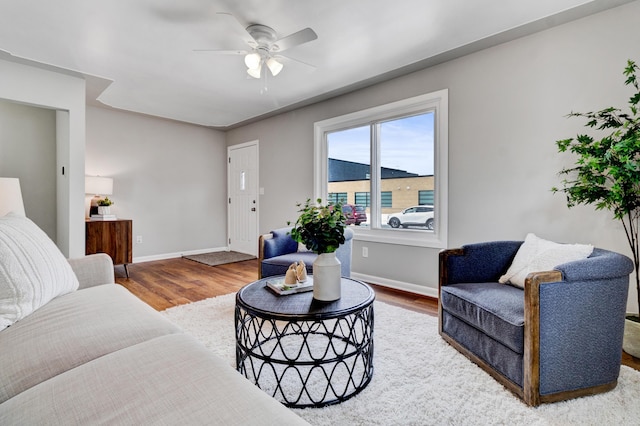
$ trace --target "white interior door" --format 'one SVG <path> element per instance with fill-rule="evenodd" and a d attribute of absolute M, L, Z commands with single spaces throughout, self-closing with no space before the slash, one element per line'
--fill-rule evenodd
<path fill-rule="evenodd" d="M 258 141 L 255 141 L 228 147 L 228 224 L 229 246 L 230 250 L 251 254 L 257 257 L 258 249 L 258 237 L 257 233 L 258 225 Z"/>

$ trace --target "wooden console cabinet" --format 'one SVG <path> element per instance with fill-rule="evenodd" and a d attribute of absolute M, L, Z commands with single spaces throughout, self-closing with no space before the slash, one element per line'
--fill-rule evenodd
<path fill-rule="evenodd" d="M 132 263 L 132 220 L 120 219 L 115 220 L 101 221 L 86 220 L 86 243 L 85 254 L 106 253 L 112 258 L 114 264 L 124 264 L 127 279 L 129 276 L 127 265 Z"/>

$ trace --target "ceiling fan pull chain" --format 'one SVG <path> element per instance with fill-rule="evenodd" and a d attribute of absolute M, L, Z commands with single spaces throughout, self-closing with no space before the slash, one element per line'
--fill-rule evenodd
<path fill-rule="evenodd" d="M 268 90 L 267 80 L 268 76 L 267 77 L 268 73 L 266 69 L 263 73 L 263 86 L 260 91 L 261 96 L 262 95 L 265 94 Z"/>

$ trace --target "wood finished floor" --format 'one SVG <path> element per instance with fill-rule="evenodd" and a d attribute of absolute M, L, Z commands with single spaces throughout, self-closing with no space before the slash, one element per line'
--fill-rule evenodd
<path fill-rule="evenodd" d="M 130 278 L 126 278 L 123 266 L 116 266 L 116 281 L 152 307 L 159 311 L 175 306 L 235 292 L 246 284 L 258 279 L 258 260 L 252 260 L 217 266 L 213 267 L 182 258 L 163 260 L 133 264 L 128 266 Z M 437 299 L 380 286 L 372 285 L 376 293 L 376 300 L 432 316 L 437 316 Z M 623 353 L 622 364 L 640 371 L 640 360 Z"/>

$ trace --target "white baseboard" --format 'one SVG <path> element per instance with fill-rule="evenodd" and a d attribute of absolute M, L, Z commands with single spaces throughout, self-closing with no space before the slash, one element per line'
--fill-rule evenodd
<path fill-rule="evenodd" d="M 182 252 L 159 254 L 155 255 L 135 257 L 132 259 L 134 263 L 139 263 L 151 261 L 162 260 L 181 257 L 185 255 L 193 255 L 214 252 L 229 251 L 229 247 L 217 247 L 219 248 L 214 248 L 194 250 Z"/>
<path fill-rule="evenodd" d="M 358 280 L 387 287 L 405 291 L 431 297 L 437 299 L 438 297 L 438 291 L 437 287 L 434 288 L 410 283 L 392 280 L 389 279 L 352 272 L 351 277 Z"/>

